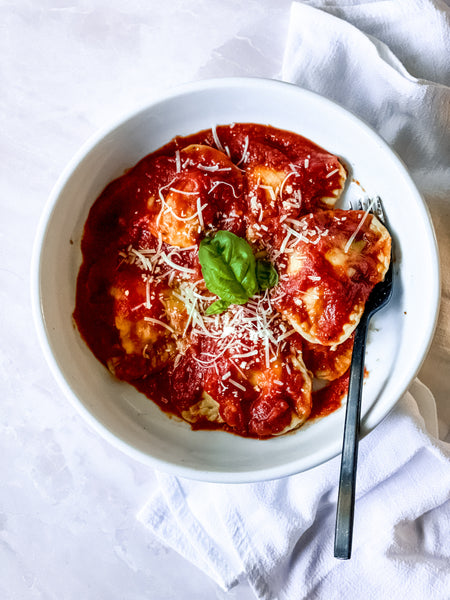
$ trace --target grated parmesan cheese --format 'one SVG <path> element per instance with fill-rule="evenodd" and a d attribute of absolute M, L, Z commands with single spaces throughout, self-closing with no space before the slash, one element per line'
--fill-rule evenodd
<path fill-rule="evenodd" d="M 243 153 L 241 158 L 236 164 L 236 166 L 239 166 L 241 163 L 246 162 L 246 161 L 248 157 L 248 152 L 249 140 L 248 136 L 245 136 L 245 140 L 244 144 Z"/>
<path fill-rule="evenodd" d="M 347 242 L 344 248 L 344 253 L 347 253 L 352 243 L 356 237 L 367 217 L 376 199 L 377 198 L 373 198 L 369 204 L 366 210 L 357 227 Z"/>
<path fill-rule="evenodd" d="M 221 181 L 216 181 L 212 184 L 210 189 L 207 194 L 211 194 L 220 184 L 229 186 L 232 190 L 233 194 L 235 198 L 239 198 L 239 195 L 237 195 L 234 186 L 230 183 L 225 181 L 219 180 Z"/>
<path fill-rule="evenodd" d="M 245 386 L 242 385 L 234 380 L 230 378 L 229 377 L 229 382 L 237 388 L 243 391 L 247 391 L 246 390 Z"/>
<path fill-rule="evenodd" d="M 220 151 L 225 152 L 225 148 L 222 145 L 219 138 L 217 132 L 215 124 L 211 129 L 212 129 L 212 133 L 215 145 Z"/>

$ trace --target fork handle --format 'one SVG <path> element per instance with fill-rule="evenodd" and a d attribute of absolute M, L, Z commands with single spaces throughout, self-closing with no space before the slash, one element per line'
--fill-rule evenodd
<path fill-rule="evenodd" d="M 347 404 L 345 420 L 337 508 L 335 534 L 334 557 L 342 559 L 349 559 L 351 555 L 353 528 L 355 493 L 361 404 L 365 357 L 365 348 L 369 320 L 364 314 L 355 332 L 351 364 Z"/>

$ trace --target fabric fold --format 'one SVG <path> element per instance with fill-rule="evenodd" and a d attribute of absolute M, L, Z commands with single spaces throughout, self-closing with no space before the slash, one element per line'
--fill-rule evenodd
<path fill-rule="evenodd" d="M 151 529 L 160 540 L 167 544 L 211 577 L 224 589 L 229 589 L 237 583 L 242 570 L 241 566 L 232 544 L 228 542 L 228 533 L 221 523 L 221 518 L 215 509 L 215 504 L 212 497 L 209 502 L 205 502 L 205 496 L 200 484 L 191 483 L 188 489 L 184 480 L 162 473 L 158 473 L 159 487 L 138 515 L 138 519 Z M 196 515 L 196 509 L 200 509 L 200 513 Z M 198 491 L 202 492 L 198 498 Z M 192 511 L 190 505 L 194 506 Z"/>
<path fill-rule="evenodd" d="M 297 597 L 306 598 L 334 573 L 339 577 L 339 569 L 349 569 L 333 557 L 334 530 L 339 469 L 339 457 L 310 471 L 279 480 L 252 484 L 230 485 L 202 483 L 160 474 L 160 487 L 155 496 L 151 498 L 138 517 L 152 532 L 210 576 L 224 589 L 230 589 L 244 574 L 252 586 L 257 597 L 266 600 L 277 598 L 291 598 L 296 588 Z M 417 520 L 434 511 L 445 516 L 450 494 L 450 454 L 446 444 L 430 438 L 413 396 L 409 392 L 386 419 L 360 443 L 352 564 L 361 575 L 361 581 L 372 577 L 371 570 L 380 573 L 391 566 L 391 556 L 405 557 L 405 540 L 415 532 Z M 411 556 L 411 573 L 405 565 L 394 576 L 416 578 L 416 560 L 421 560 L 419 545 Z M 445 545 L 432 548 L 434 560 L 444 562 L 445 557 L 450 558 L 450 549 Z M 442 585 L 450 585 L 450 572 L 440 572 Z M 429 391 L 419 383 L 414 383 L 415 388 L 425 396 Z M 418 589 L 427 589 L 417 580 Z M 354 577 L 351 585 L 358 585 Z"/>

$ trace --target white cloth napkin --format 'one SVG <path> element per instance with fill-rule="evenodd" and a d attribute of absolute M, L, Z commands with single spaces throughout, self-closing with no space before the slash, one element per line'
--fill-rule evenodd
<path fill-rule="evenodd" d="M 215 580 L 222 588 L 228 589 L 245 575 L 258 598 L 266 600 L 312 598 L 377 598 L 396 597 L 422 600 L 426 598 L 446 598 L 444 592 L 450 590 L 450 454 L 448 445 L 431 438 L 425 429 L 422 414 L 426 415 L 428 428 L 437 431 L 434 400 L 427 388 L 417 380 L 388 418 L 360 443 L 356 506 L 352 557 L 350 561 L 339 561 L 333 557 L 334 530 L 339 469 L 339 457 L 308 472 L 287 478 L 263 483 L 234 485 L 199 483 L 159 473 L 159 488 L 137 516 L 152 532 Z"/>
<path fill-rule="evenodd" d="M 205 572 L 225 590 L 246 577 L 259 599 L 364 598 L 448 598 L 450 586 L 450 445 L 439 440 L 435 398 L 418 379 L 387 418 L 360 444 L 352 560 L 334 560 L 333 548 L 339 462 L 339 457 L 310 471 L 284 479 L 262 483 L 237 485 L 207 484 L 159 474 L 159 487 L 137 516 L 150 531 Z M 450 38 L 449 12 L 443 3 L 421 0 L 370 2 L 315 1 L 335 14 L 339 5 L 339 17 L 301 3 L 293 3 L 282 77 L 335 99 L 373 125 L 400 154 L 420 184 L 434 214 L 448 219 L 450 198 L 444 194 L 450 187 L 449 143 L 450 135 L 450 90 L 442 83 L 448 75 L 441 54 Z M 450 365 L 448 283 L 444 277 L 443 307 L 433 353 L 441 398 L 450 387 L 441 365 Z M 429 39 L 428 60 L 443 75 L 438 84 L 412 77 L 397 56 L 414 66 L 414 53 L 408 54 L 406 26 L 411 37 L 421 36 Z M 444 227 L 440 240 L 444 265 L 447 257 L 448 230 Z M 434 30 L 423 35 L 423 15 Z M 396 49 L 397 57 L 386 44 L 374 38 L 375 34 Z M 426 70 L 427 62 L 423 59 L 416 68 Z M 435 51 L 437 63 L 431 60 Z"/>

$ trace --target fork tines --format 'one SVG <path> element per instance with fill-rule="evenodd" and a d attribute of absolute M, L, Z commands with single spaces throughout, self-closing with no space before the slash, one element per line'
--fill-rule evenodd
<path fill-rule="evenodd" d="M 377 196 L 373 198 L 369 198 L 359 199 L 353 202 L 350 202 L 350 208 L 353 210 L 364 210 L 374 214 L 384 225 L 386 220 L 385 212 L 383 206 L 381 198 Z"/>
<path fill-rule="evenodd" d="M 381 198 L 378 195 L 374 200 L 372 207 L 371 212 L 373 212 L 378 219 L 379 219 L 384 225 L 386 221 L 386 217 Z"/>

